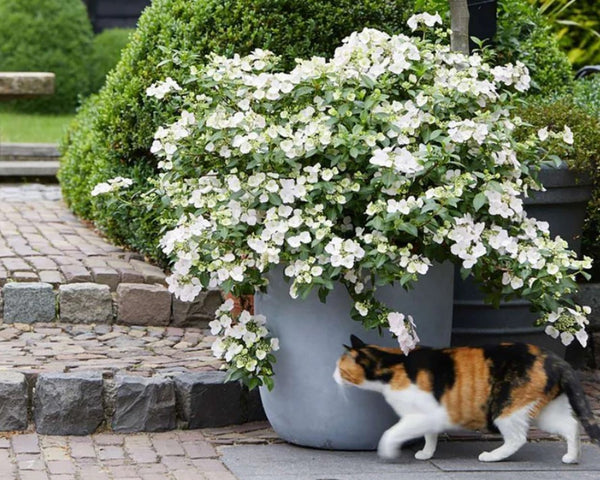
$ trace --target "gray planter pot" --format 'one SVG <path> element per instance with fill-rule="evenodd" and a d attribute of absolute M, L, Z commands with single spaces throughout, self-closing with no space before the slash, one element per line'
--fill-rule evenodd
<path fill-rule="evenodd" d="M 326 304 L 321 303 L 314 291 L 306 300 L 294 300 L 288 295 L 289 286 L 283 279 L 282 268 L 269 274 L 270 283 L 268 293 L 255 295 L 255 312 L 266 315 L 270 331 L 280 339 L 280 350 L 276 352 L 277 362 L 274 367 L 275 390 L 261 389 L 261 397 L 267 417 L 278 435 L 291 443 L 318 448 L 348 450 L 374 450 L 382 433 L 398 419 L 380 394 L 337 385 L 332 378 L 336 363 L 343 351 L 343 344 L 349 344 L 349 334 L 356 334 L 366 342 L 395 347 L 399 344 L 388 333 L 380 337 L 376 331 L 366 331 L 361 324 L 350 319 L 351 301 L 344 287 L 339 285 L 329 294 Z M 391 308 L 413 315 L 422 344 L 440 347 L 449 345 L 451 328 L 453 277 L 453 264 L 436 265 L 417 284 L 415 289 L 407 292 L 400 287 L 389 287 L 378 290 L 378 297 Z"/>
<path fill-rule="evenodd" d="M 541 328 L 532 326 L 539 315 L 530 311 L 530 302 L 523 300 L 515 300 L 501 303 L 498 309 L 486 304 L 477 286 L 470 278 L 465 281 L 461 280 L 457 272 L 455 279 L 455 291 L 452 340 L 452 345 L 476 345 L 506 341 L 517 341 L 536 344 L 564 356 L 565 350 L 561 343 L 548 337 Z M 578 177 L 564 166 L 557 169 L 545 169 L 541 172 L 540 179 L 546 189 L 525 200 L 525 208 L 529 216 L 549 223 L 552 236 L 559 235 L 569 243 L 570 248 L 579 253 L 581 244 L 581 235 L 587 203 L 591 196 L 592 186 L 589 181 Z"/>

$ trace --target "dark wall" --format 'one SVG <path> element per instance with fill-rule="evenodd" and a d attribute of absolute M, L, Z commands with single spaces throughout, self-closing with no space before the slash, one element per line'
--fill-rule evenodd
<path fill-rule="evenodd" d="M 134 28 L 143 9 L 151 3 L 151 0 L 83 0 L 87 7 L 94 30 L 97 33 L 107 28 L 121 27 L 126 28 Z"/>

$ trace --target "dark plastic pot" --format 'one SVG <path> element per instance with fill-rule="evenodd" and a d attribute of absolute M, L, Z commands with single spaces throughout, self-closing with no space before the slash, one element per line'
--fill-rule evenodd
<path fill-rule="evenodd" d="M 469 37 L 475 37 L 481 40 L 491 41 L 496 33 L 497 29 L 497 0 L 468 0 L 469 18 Z M 478 47 L 470 40 L 470 49 L 473 50 Z"/>
<path fill-rule="evenodd" d="M 529 302 L 524 300 L 515 300 L 501 303 L 500 307 L 496 309 L 483 301 L 483 295 L 475 284 L 470 278 L 464 281 L 456 273 L 455 282 L 452 341 L 452 345 L 477 345 L 507 341 L 517 341 L 531 343 L 550 349 L 563 356 L 565 351 L 561 343 L 547 336 L 541 328 L 532 326 L 539 315 L 531 312 Z M 540 179 L 546 188 L 547 192 L 538 192 L 533 196 L 525 200 L 526 210 L 529 216 L 549 222 L 551 235 L 559 235 L 569 243 L 570 248 L 580 253 L 581 235 L 587 203 L 591 196 L 592 187 L 590 182 L 579 178 L 564 166 L 558 169 L 545 169 L 541 172 Z"/>

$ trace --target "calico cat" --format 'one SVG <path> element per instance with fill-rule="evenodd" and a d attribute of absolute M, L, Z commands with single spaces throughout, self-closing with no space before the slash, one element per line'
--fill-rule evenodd
<path fill-rule="evenodd" d="M 431 458 L 436 450 L 438 434 L 448 429 L 461 428 L 476 430 L 487 428 L 502 435 L 505 443 L 494 450 L 479 454 L 479 461 L 490 462 L 503 460 L 515 453 L 526 443 L 528 430 L 531 422 L 544 431 L 562 436 L 567 441 L 567 452 L 562 458 L 563 463 L 577 463 L 580 455 L 579 424 L 573 413 L 578 417 L 593 442 L 600 445 L 600 428 L 594 418 L 582 388 L 572 368 L 562 359 L 533 345 L 510 343 L 477 347 L 461 347 L 441 349 L 417 348 L 405 356 L 401 350 L 368 345 L 352 335 L 351 345 L 338 361 L 334 377 L 339 384 L 347 384 L 382 393 L 386 400 L 401 418 L 399 422 L 387 430 L 380 439 L 377 453 L 384 458 L 396 458 L 402 443 L 425 436 L 425 447 L 416 453 L 415 458 L 423 460 Z"/>

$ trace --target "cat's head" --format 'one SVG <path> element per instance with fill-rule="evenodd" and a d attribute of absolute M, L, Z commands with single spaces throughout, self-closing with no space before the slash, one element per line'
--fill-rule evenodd
<path fill-rule="evenodd" d="M 350 338 L 351 346 L 344 345 L 347 351 L 339 358 L 333 377 L 339 385 L 353 385 L 365 389 L 379 390 L 382 384 L 389 383 L 393 376 L 397 379 L 406 377 L 403 365 L 407 358 L 400 349 L 387 348 L 366 344 L 353 334 Z"/>
<path fill-rule="evenodd" d="M 368 346 L 356 336 L 351 335 L 351 346 L 344 345 L 346 352 L 340 358 L 337 363 L 334 373 L 334 378 L 337 383 L 341 385 L 348 384 L 358 386 L 362 385 L 365 381 L 367 377 L 365 369 L 366 365 L 366 357 L 360 352 Z"/>

